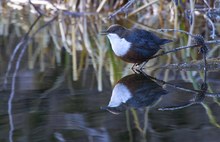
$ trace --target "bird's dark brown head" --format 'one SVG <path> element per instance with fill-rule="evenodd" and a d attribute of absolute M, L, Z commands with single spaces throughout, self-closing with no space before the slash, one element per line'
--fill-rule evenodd
<path fill-rule="evenodd" d="M 120 25 L 116 24 L 113 24 L 115 25 L 111 25 L 106 31 L 104 31 L 105 34 L 109 34 L 113 33 L 119 35 L 119 36 L 123 34 L 127 29 Z"/>

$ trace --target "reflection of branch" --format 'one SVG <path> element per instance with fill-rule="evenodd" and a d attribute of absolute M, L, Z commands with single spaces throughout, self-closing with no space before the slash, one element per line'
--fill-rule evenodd
<path fill-rule="evenodd" d="M 22 38 L 14 50 L 10 59 L 6 74 L 5 76 L 4 85 L 5 87 L 7 84 L 7 79 L 11 69 L 12 63 L 13 62 L 16 55 L 18 51 L 22 48 L 18 57 L 16 61 L 15 68 L 14 72 L 13 73 L 12 79 L 11 90 L 10 96 L 8 102 L 8 111 L 10 127 L 9 134 L 9 140 L 12 141 L 13 141 L 13 134 L 14 128 L 12 112 L 12 103 L 15 93 L 15 85 L 17 73 L 20 67 L 21 60 L 28 46 L 27 45 L 29 41 L 30 40 L 42 29 L 48 25 L 57 18 L 56 17 L 56 16 L 50 21 L 45 24 L 46 25 L 41 26 L 38 30 L 33 33 L 31 37 L 29 36 L 31 31 L 33 30 L 33 28 L 40 19 L 42 16 L 42 15 L 38 10 L 39 15 L 37 18 L 30 27 L 27 32 Z M 32 0 L 29 0 L 30 4 L 32 4 L 31 1 Z M 35 6 L 33 5 L 36 10 L 37 10 Z"/>
<path fill-rule="evenodd" d="M 40 16 L 42 15 L 38 16 L 36 20 L 34 22 L 30 27 L 27 33 L 23 36 L 21 40 L 17 45 L 13 51 L 12 55 L 11 55 L 9 63 L 7 69 L 4 80 L 4 87 L 5 89 L 8 82 L 8 79 L 7 79 L 9 75 L 12 65 L 12 61 L 13 62 L 16 55 L 20 48 L 23 47 L 24 44 L 26 44 L 28 37 L 33 28 L 40 19 L 42 16 Z"/>
<path fill-rule="evenodd" d="M 193 105 L 195 104 L 199 104 L 198 103 L 192 102 L 188 103 L 182 105 L 174 106 L 170 107 L 160 108 L 157 110 L 164 111 L 170 111 L 182 109 Z"/>
<path fill-rule="evenodd" d="M 181 105 L 166 107 L 157 109 L 163 111 L 170 111 L 182 109 L 196 104 L 200 104 L 202 105 L 205 98 L 206 97 L 220 97 L 220 93 L 207 93 L 208 88 L 206 83 L 207 79 L 207 70 L 204 66 L 204 81 L 201 85 L 201 86 L 200 90 L 190 89 L 178 86 L 174 84 L 160 80 L 154 77 L 148 75 L 142 70 L 139 71 L 139 73 L 141 73 L 147 77 L 158 82 L 162 83 L 162 85 L 168 85 L 174 88 L 184 91 L 194 93 L 191 95 L 195 95 L 195 97 L 193 99 L 186 103 Z M 204 55 L 204 62 L 207 62 L 206 61 L 206 57 L 205 59 L 206 54 L 202 54 Z M 206 67 L 206 64 L 206 63 L 205 64 Z"/>
<path fill-rule="evenodd" d="M 212 111 L 211 110 L 208 106 L 207 104 L 203 103 L 201 103 L 201 104 L 205 110 L 209 118 L 210 123 L 219 128 L 220 128 L 220 126 L 216 120 L 216 119 L 213 115 Z"/>
<path fill-rule="evenodd" d="M 190 89 L 179 86 L 176 85 L 162 80 L 156 78 L 148 75 L 142 70 L 140 70 L 140 74 L 141 73 L 145 76 L 149 78 L 158 82 L 162 83 L 162 85 L 168 85 L 174 88 L 184 91 L 194 93 L 200 93 L 201 91 L 200 90 Z"/>
<path fill-rule="evenodd" d="M 160 108 L 157 110 L 166 111 L 170 111 L 182 109 L 196 104 L 202 104 L 205 98 L 205 94 L 206 90 L 201 90 L 201 92 L 196 94 L 196 96 L 192 99 L 194 100 L 190 100 L 190 101 L 186 103 L 181 105 L 168 107 Z"/>
<path fill-rule="evenodd" d="M 32 29 L 40 19 L 41 18 L 41 14 L 34 22 L 31 26 L 28 31 L 21 40 L 16 47 L 10 60 L 11 62 L 8 64 L 12 64 L 12 60 L 13 61 L 16 54 L 20 47 L 22 47 L 23 48 L 20 53 L 16 62 L 15 70 L 13 74 L 12 79 L 11 91 L 10 96 L 8 102 L 8 111 L 10 127 L 9 134 L 9 140 L 12 141 L 13 141 L 13 136 L 14 126 L 12 112 L 12 103 L 15 93 L 15 83 L 18 70 L 20 66 L 20 63 L 25 51 L 26 51 L 28 40 L 28 36 L 30 32 Z M 7 75 L 9 74 L 11 68 L 10 66 L 12 65 L 8 66 L 8 70 L 6 74 Z M 8 82 L 6 81 L 5 81 L 6 84 Z M 6 80 L 7 80 L 7 76 L 6 76 Z"/>
<path fill-rule="evenodd" d="M 30 27 L 27 32 L 22 38 L 13 51 L 12 55 L 11 55 L 7 69 L 4 80 L 4 87 L 2 88 L 6 88 L 7 82 L 8 84 L 8 79 L 7 79 L 11 69 L 12 63 L 13 62 L 16 55 L 20 48 L 26 46 L 28 38 L 29 35 L 33 28 L 40 19 L 42 16 L 42 15 L 37 9 L 33 3 L 32 4 L 31 0 L 29 0 L 30 4 L 33 5 L 33 6 L 39 14 L 39 16 L 37 18 Z"/>
<path fill-rule="evenodd" d="M 18 70 L 20 66 L 20 62 L 22 58 L 27 47 L 27 41 L 26 43 L 25 41 L 21 44 L 23 48 L 19 55 L 19 56 L 17 60 L 15 70 L 13 74 L 12 79 L 11 91 L 10 96 L 8 102 L 8 109 L 9 121 L 10 125 L 9 136 L 10 141 L 13 141 L 13 137 L 14 125 L 13 121 L 12 108 L 12 102 L 14 97 L 15 91 L 15 83 Z"/>
<path fill-rule="evenodd" d="M 207 49 L 206 45 L 204 45 L 201 47 L 201 51 L 203 55 L 204 63 L 204 77 L 203 81 L 204 80 L 202 84 L 201 83 L 200 91 L 199 89 L 196 93 L 196 95 L 193 100 L 190 101 L 185 104 L 177 106 L 167 107 L 163 108 L 159 108 L 159 110 L 164 111 L 169 110 L 173 111 L 171 110 L 177 110 L 185 108 L 191 106 L 195 104 L 202 104 L 204 100 L 206 95 L 205 95 L 207 91 L 208 87 L 206 82 L 207 80 L 207 71 L 206 54 L 207 52 L 206 47 Z M 198 40 L 202 43 L 204 44 L 204 40 L 200 41 L 202 39 L 198 38 L 196 39 Z"/>
<path fill-rule="evenodd" d="M 117 15 L 118 13 L 122 12 L 126 13 L 127 16 L 127 11 L 130 6 L 136 1 L 134 0 L 129 0 L 125 5 L 110 15 L 109 14 L 108 19 L 110 19 Z"/>
<path fill-rule="evenodd" d="M 27 33 L 23 36 L 21 40 L 17 45 L 13 51 L 12 55 L 11 55 L 9 63 L 7 69 L 4 80 L 4 85 L 3 89 L 4 87 L 5 89 L 8 82 L 8 77 L 12 67 L 12 62 L 13 62 L 16 55 L 20 48 L 24 47 L 24 45 L 26 45 L 28 41 L 32 39 L 37 33 L 48 25 L 52 23 L 50 22 L 53 22 L 57 17 L 57 15 L 49 21 L 44 25 L 39 28 L 38 30 L 33 33 L 31 37 L 29 37 L 29 35 L 33 28 L 40 19 L 43 16 L 41 15 L 39 16 L 38 16 L 36 20 L 34 22 L 30 27 Z"/>
<path fill-rule="evenodd" d="M 188 89 L 188 88 L 181 87 L 171 83 L 166 82 L 162 80 L 160 80 L 151 76 L 149 76 L 143 71 L 139 72 L 145 75 L 145 76 L 158 82 L 161 82 L 163 86 L 164 84 L 167 85 L 168 85 L 172 87 L 183 91 L 190 92 L 194 94 L 196 94 L 196 95 L 193 100 L 182 105 L 168 107 L 160 108 L 157 110 L 165 111 L 169 111 L 182 109 L 190 106 L 196 104 L 201 104 L 205 97 L 205 93 L 207 90 L 207 88 L 204 88 L 203 84 L 201 87 L 201 90 Z"/>

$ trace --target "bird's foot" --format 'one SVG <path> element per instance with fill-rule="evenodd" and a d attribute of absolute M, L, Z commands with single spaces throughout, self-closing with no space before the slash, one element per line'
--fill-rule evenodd
<path fill-rule="evenodd" d="M 138 69 L 142 71 L 146 68 L 143 67 L 145 66 L 147 62 L 142 62 L 144 63 L 140 64 L 140 67 Z"/>
<path fill-rule="evenodd" d="M 136 68 L 138 65 L 136 62 L 134 65 L 133 63 L 133 66 L 131 68 L 134 73 L 137 73 Z"/>
<path fill-rule="evenodd" d="M 131 68 L 133 72 L 138 74 L 142 73 L 145 68 L 144 67 L 144 66 L 146 63 L 141 64 L 141 65 L 137 63 L 136 63 L 131 67 L 133 68 Z"/>

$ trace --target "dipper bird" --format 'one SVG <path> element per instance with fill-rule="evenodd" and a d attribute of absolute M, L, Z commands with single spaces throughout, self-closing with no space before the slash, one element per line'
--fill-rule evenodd
<path fill-rule="evenodd" d="M 168 92 L 162 88 L 162 87 L 152 80 L 147 76 L 143 74 L 134 74 L 121 78 L 114 87 L 112 93 L 111 99 L 107 107 L 101 107 L 101 109 L 106 110 L 114 114 L 118 114 L 123 111 L 130 108 L 141 108 L 152 105 L 159 100 L 159 99 L 162 95 L 166 95 Z"/>
<path fill-rule="evenodd" d="M 136 28 L 128 29 L 120 25 L 116 24 L 111 26 L 106 30 L 101 33 L 107 35 L 108 38 L 111 44 L 111 46 L 116 56 L 127 62 L 135 64 L 131 67 L 133 71 L 134 66 L 142 64 L 143 65 L 140 67 L 140 71 L 146 63 L 148 59 L 158 52 L 161 48 L 159 47 L 164 44 L 172 42 L 172 40 L 164 39 L 160 38 L 156 35 L 148 31 Z"/>

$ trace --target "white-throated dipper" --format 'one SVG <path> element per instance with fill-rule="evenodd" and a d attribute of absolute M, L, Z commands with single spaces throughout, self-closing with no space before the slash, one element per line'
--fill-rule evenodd
<path fill-rule="evenodd" d="M 172 40 L 164 39 L 160 38 L 154 34 L 148 31 L 136 28 L 128 29 L 120 25 L 116 24 L 111 26 L 106 30 L 101 33 L 107 35 L 108 39 L 110 40 L 111 46 L 116 56 L 117 56 L 123 60 L 130 63 L 134 63 L 132 70 L 135 65 L 139 65 L 143 63 L 140 69 L 144 66 L 148 59 L 158 52 L 159 49 L 161 49 L 160 46 L 170 42 L 172 42 Z"/>
<path fill-rule="evenodd" d="M 118 114 L 123 111 L 129 108 L 141 108 L 152 105 L 157 102 L 162 95 L 166 95 L 168 92 L 161 87 L 163 86 L 161 86 L 147 76 L 143 74 L 131 74 L 120 79 L 116 84 L 113 89 L 111 99 L 107 107 L 101 107 L 101 109 L 106 110 L 114 114 Z"/>

